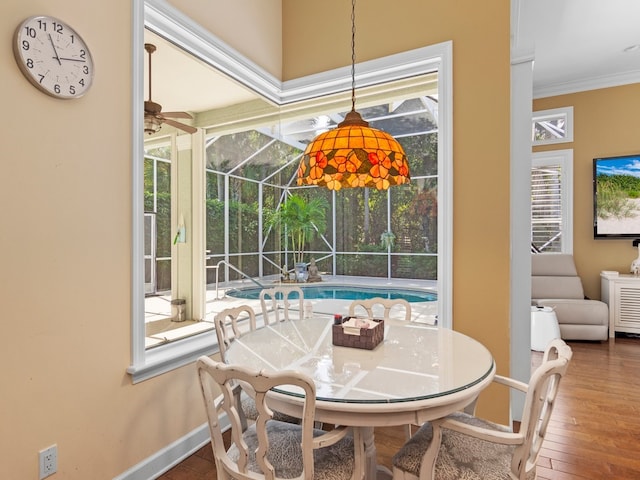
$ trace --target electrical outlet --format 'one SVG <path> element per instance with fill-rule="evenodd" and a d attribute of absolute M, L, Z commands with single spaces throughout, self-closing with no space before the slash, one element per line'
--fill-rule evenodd
<path fill-rule="evenodd" d="M 57 446 L 55 444 L 39 452 L 39 479 L 42 480 L 57 472 Z"/>

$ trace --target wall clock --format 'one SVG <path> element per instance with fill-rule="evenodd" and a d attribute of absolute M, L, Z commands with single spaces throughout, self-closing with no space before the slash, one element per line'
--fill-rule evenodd
<path fill-rule="evenodd" d="M 49 16 L 33 16 L 24 20 L 17 28 L 14 35 L 13 49 L 16 60 L 23 74 L 33 85 L 45 93 L 57 98 L 66 99 L 79 98 L 87 92 L 92 83 L 94 72 L 94 67 L 91 54 L 85 42 L 77 32 L 63 21 Z"/>

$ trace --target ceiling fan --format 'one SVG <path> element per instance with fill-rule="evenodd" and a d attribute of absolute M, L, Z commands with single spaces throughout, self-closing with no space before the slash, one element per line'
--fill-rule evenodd
<path fill-rule="evenodd" d="M 149 55 L 149 99 L 144 102 L 144 129 L 145 133 L 152 134 L 160 130 L 162 124 L 164 123 L 184 131 L 191 134 L 198 132 L 196 128 L 174 120 L 171 118 L 192 119 L 194 118 L 186 112 L 162 112 L 162 106 L 156 103 L 151 100 L 151 54 L 156 51 L 155 45 L 147 43 L 144 46 Z"/>

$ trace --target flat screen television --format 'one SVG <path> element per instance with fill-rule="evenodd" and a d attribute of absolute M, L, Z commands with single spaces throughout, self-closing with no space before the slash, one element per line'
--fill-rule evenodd
<path fill-rule="evenodd" d="M 640 238 L 640 154 L 632 155 L 598 158 L 593 159 L 593 200 L 594 238 L 598 239 L 603 238 L 617 239 L 628 238 Z"/>

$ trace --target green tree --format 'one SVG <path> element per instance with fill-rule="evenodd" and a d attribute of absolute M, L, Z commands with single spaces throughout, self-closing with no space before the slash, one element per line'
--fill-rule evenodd
<path fill-rule="evenodd" d="M 290 240 L 294 263 L 302 263 L 304 259 L 304 249 L 307 242 L 312 240 L 317 233 L 322 234 L 327 228 L 326 213 L 329 205 L 325 197 L 315 197 L 308 199 L 300 195 L 295 194 L 288 197 L 279 209 L 272 213 L 267 220 L 266 225 L 270 227 L 283 229 L 282 233 Z"/>

